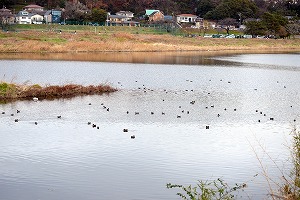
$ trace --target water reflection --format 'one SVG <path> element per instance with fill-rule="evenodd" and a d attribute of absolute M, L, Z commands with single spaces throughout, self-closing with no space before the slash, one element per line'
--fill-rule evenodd
<path fill-rule="evenodd" d="M 226 51 L 208 51 L 172 52 L 114 52 L 84 53 L 80 52 L 68 53 L 0 53 L 0 59 L 4 59 L 39 60 L 56 60 L 79 61 L 86 61 L 109 62 L 132 63 L 157 64 L 174 64 L 197 65 L 235 65 L 234 62 L 229 63 L 229 60 L 225 59 L 211 59 L 218 56 L 227 57 L 231 55 L 242 54 L 251 54 L 260 53 L 264 52 L 256 51 L 232 51 L 228 50 Z M 275 54 L 284 53 L 281 51 L 276 51 L 274 52 L 268 52 L 271 53 L 277 53 Z"/>
<path fill-rule="evenodd" d="M 227 61 L 231 63 L 235 63 L 235 65 L 241 65 L 245 67 L 251 67 L 256 66 L 259 68 L 274 69 L 279 70 L 277 69 L 294 70 L 298 70 L 300 69 L 299 64 L 299 53 L 292 53 L 288 54 L 253 54 L 243 55 L 225 56 L 221 56 L 213 58 L 222 61 Z"/>

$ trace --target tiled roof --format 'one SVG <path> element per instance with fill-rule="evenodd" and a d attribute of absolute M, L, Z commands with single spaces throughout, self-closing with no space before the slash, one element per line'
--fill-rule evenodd
<path fill-rule="evenodd" d="M 0 9 L 0 12 L 11 12 L 11 10 L 5 8 L 1 8 L 3 9 Z"/>
<path fill-rule="evenodd" d="M 133 12 L 129 11 L 118 11 L 120 12 L 116 12 L 119 13 L 131 14 L 135 14 Z"/>
<path fill-rule="evenodd" d="M 152 13 L 148 16 L 153 16 L 160 11 L 156 11 Z"/>
<path fill-rule="evenodd" d="M 160 10 L 153 10 L 149 9 L 149 11 L 147 8 L 146 12 L 146 16 L 147 14 L 148 16 L 154 13 L 154 12 L 158 12 Z"/>
<path fill-rule="evenodd" d="M 43 8 L 43 7 L 33 4 L 29 5 L 28 5 L 23 8 Z"/>
<path fill-rule="evenodd" d="M 109 15 L 109 18 L 115 18 L 119 19 L 128 18 L 127 16 L 119 15 Z"/>
<path fill-rule="evenodd" d="M 187 17 L 198 17 L 196 15 L 190 14 L 181 14 L 176 16 Z"/>
<path fill-rule="evenodd" d="M 32 14 L 27 12 L 28 11 L 21 11 L 15 16 L 19 17 L 23 16 L 27 16 L 29 17 L 34 16 Z M 24 15 L 24 12 L 26 12 L 26 14 Z"/>
<path fill-rule="evenodd" d="M 50 15 L 52 12 L 52 10 L 47 10 L 44 15 Z"/>

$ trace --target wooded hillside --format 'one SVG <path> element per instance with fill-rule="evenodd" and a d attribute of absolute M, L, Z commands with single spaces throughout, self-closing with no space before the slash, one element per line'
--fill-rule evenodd
<path fill-rule="evenodd" d="M 300 16 L 300 0 L 224 0 L 74 0 L 70 2 L 78 3 L 78 1 L 83 4 L 89 9 L 97 8 L 99 9 L 103 9 L 109 12 L 114 13 L 121 10 L 126 10 L 134 12 L 136 17 L 144 14 L 146 9 L 158 9 L 164 12 L 165 15 L 175 15 L 181 13 L 185 13 L 196 14 L 202 17 L 213 19 L 235 18 L 239 15 L 244 15 L 243 18 L 250 17 L 256 18 L 266 12 L 275 12 L 283 15 Z M 17 10 L 22 8 L 22 5 L 27 5 L 31 3 L 40 5 L 47 9 L 62 8 L 66 7 L 67 0 L 37 0 L 33 1 L 9 0 L 0 0 L 0 6 L 10 8 Z"/>

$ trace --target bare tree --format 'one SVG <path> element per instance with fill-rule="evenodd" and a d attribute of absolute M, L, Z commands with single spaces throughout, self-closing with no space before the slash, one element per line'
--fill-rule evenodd
<path fill-rule="evenodd" d="M 300 25 L 298 24 L 287 24 L 285 27 L 287 32 L 294 37 L 294 35 L 296 35 L 300 33 Z"/>
<path fill-rule="evenodd" d="M 219 24 L 223 27 L 221 28 L 225 29 L 227 34 L 229 35 L 229 31 L 231 26 L 235 26 L 237 23 L 236 19 L 230 18 L 226 18 L 224 19 L 219 21 Z"/>
<path fill-rule="evenodd" d="M 90 11 L 85 5 L 79 2 L 78 3 L 66 2 L 66 6 L 63 15 L 64 13 L 64 18 L 66 19 L 83 20 L 87 15 Z"/>

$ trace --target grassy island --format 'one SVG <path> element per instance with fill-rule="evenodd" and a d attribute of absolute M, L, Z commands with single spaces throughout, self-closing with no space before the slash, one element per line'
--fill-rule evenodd
<path fill-rule="evenodd" d="M 33 85 L 21 85 L 10 83 L 0 82 L 0 100 L 5 101 L 21 99 L 28 99 L 32 98 L 45 99 L 62 98 L 73 97 L 83 95 L 88 95 L 99 94 L 110 93 L 118 90 L 108 85 L 101 84 L 96 86 L 92 85 L 88 86 L 84 86 L 73 84 L 69 84 L 61 86 L 49 86 L 43 87 L 37 84 Z"/>

